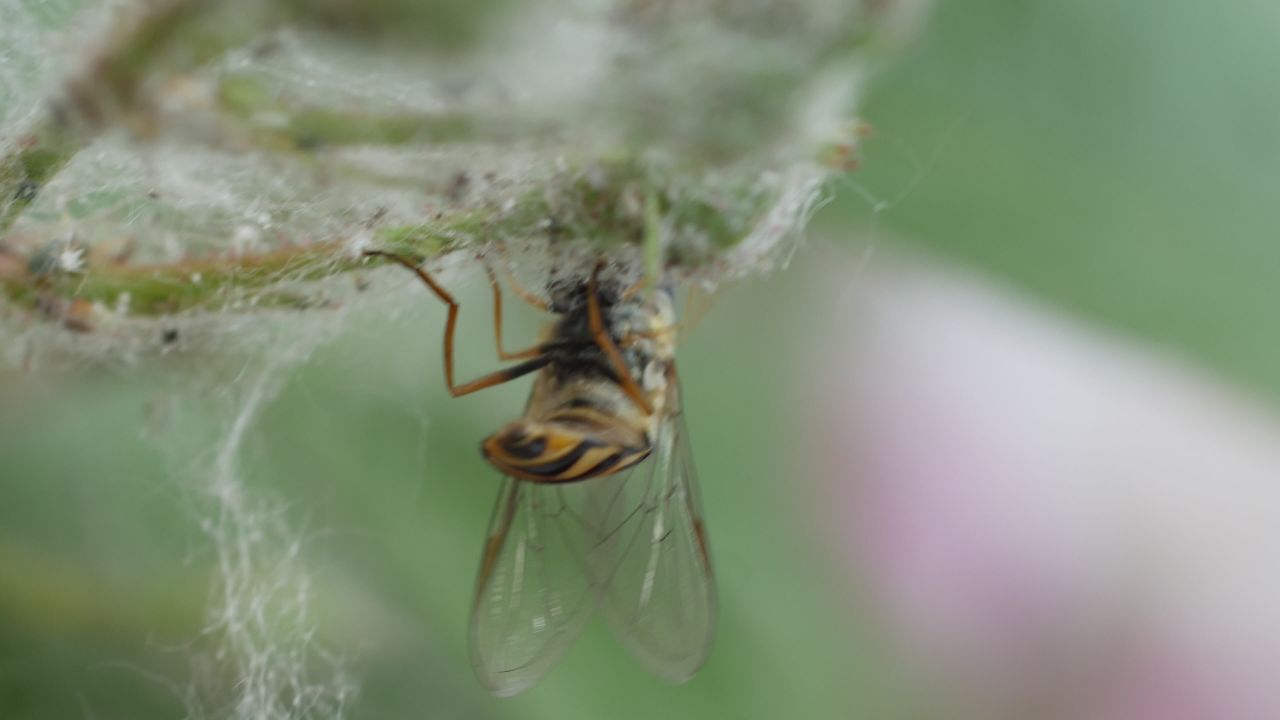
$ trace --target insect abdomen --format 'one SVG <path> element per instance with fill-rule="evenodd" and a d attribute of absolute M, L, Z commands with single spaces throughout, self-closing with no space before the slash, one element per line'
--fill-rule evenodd
<path fill-rule="evenodd" d="M 576 432 L 546 426 L 534 427 L 521 424 L 512 426 L 486 439 L 482 446 L 482 452 L 488 461 L 503 472 L 524 480 L 546 483 L 574 482 L 617 472 L 638 462 L 648 456 L 650 447 L 628 447 Z"/>

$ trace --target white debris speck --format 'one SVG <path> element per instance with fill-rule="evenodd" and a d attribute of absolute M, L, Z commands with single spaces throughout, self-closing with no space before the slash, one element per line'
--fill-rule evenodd
<path fill-rule="evenodd" d="M 361 229 L 351 234 L 344 249 L 347 255 L 354 259 L 358 259 L 362 257 L 364 252 L 372 247 L 373 243 L 373 233 L 367 228 Z"/>
<path fill-rule="evenodd" d="M 84 256 L 85 252 L 83 248 L 68 245 L 58 254 L 58 266 L 60 270 L 70 273 L 81 272 L 84 268 Z"/>

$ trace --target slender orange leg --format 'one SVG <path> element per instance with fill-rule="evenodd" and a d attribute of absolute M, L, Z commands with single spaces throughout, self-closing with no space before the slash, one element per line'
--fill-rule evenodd
<path fill-rule="evenodd" d="M 502 268 L 504 277 L 509 287 L 523 300 L 530 305 L 545 312 L 553 312 L 550 303 L 522 286 L 515 278 L 511 272 L 504 252 L 500 245 L 498 252 L 502 260 Z M 491 270 L 486 263 L 486 270 L 490 275 L 492 281 L 493 275 Z"/>
<path fill-rule="evenodd" d="M 521 285 L 515 278 L 509 270 L 504 267 L 504 275 L 508 284 L 515 293 L 523 300 L 532 306 L 545 312 L 552 312 L 550 302 L 545 299 L 538 296 Z"/>
<path fill-rule="evenodd" d="M 462 385 L 454 385 L 454 340 L 459 306 L 455 299 L 437 283 L 430 275 L 404 256 L 382 251 L 366 251 L 364 255 L 370 257 L 384 257 L 396 262 L 414 272 L 418 277 L 440 300 L 448 305 L 448 312 L 444 337 L 444 363 L 447 387 L 452 396 L 457 397 L 500 384 L 538 370 L 549 362 L 549 358 L 544 355 L 539 355 L 521 364 L 486 375 Z"/>
<path fill-rule="evenodd" d="M 640 387 L 635 382 L 617 346 L 605 330 L 600 308 L 597 288 L 598 275 L 603 263 L 597 263 L 590 277 L 588 287 L 588 315 L 589 325 L 593 338 L 609 358 L 622 384 L 623 389 L 632 400 L 647 414 L 653 414 L 653 409 Z"/>
<path fill-rule="evenodd" d="M 484 268 L 491 284 L 493 295 L 494 321 L 494 334 L 497 353 L 501 360 L 506 361 L 531 358 L 542 354 L 543 348 L 541 342 L 525 350 L 511 353 L 506 352 L 503 347 L 502 338 L 502 295 L 498 280 L 489 264 L 484 262 Z"/>
<path fill-rule="evenodd" d="M 641 279 L 631 286 L 623 291 L 620 297 L 624 302 L 630 300 L 648 284 L 648 277 L 642 277 Z"/>

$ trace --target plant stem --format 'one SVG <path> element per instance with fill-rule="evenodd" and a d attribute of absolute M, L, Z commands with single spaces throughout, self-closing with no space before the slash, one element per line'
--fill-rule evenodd
<path fill-rule="evenodd" d="M 562 174 L 525 190 L 514 202 L 502 207 L 483 205 L 446 214 L 422 224 L 381 226 L 361 240 L 367 246 L 426 259 L 455 248 L 505 240 L 541 237 L 552 243 L 585 238 L 601 250 L 628 244 L 645 246 L 648 263 L 658 260 L 654 243 L 664 239 L 666 259 L 687 267 L 699 264 L 709 254 L 737 243 L 772 204 L 776 196 L 751 186 L 721 187 L 714 193 L 682 192 L 638 163 L 620 161 Z M 9 262 L 0 273 L 0 289 L 14 305 L 33 310 L 49 306 L 49 299 L 100 305 L 137 317 L 159 317 L 194 310 L 256 309 L 265 306 L 308 307 L 316 303 L 293 288 L 270 293 L 272 286 L 314 281 L 368 267 L 355 243 L 342 239 L 280 248 L 255 254 L 222 254 L 161 264 L 90 263 L 83 273 L 60 271 L 50 259 Z"/>

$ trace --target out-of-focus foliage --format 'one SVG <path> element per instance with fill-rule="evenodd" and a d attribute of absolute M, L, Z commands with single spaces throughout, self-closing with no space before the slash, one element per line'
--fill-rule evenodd
<path fill-rule="evenodd" d="M 1280 165 L 1280 98 L 1271 75 L 1280 54 L 1270 34 L 1280 19 L 1280 5 L 1254 0 L 1215 3 L 983 0 L 939 4 L 928 35 L 880 76 L 865 114 L 883 132 L 866 146 L 865 170 L 853 179 L 890 205 L 875 221 L 947 255 L 966 259 L 1103 322 L 1166 344 L 1274 396 L 1280 396 L 1280 335 L 1272 331 L 1280 293 L 1274 270 L 1280 266 L 1280 206 L 1274 200 Z M 843 202 L 832 220 L 868 216 L 867 202 Z"/>

